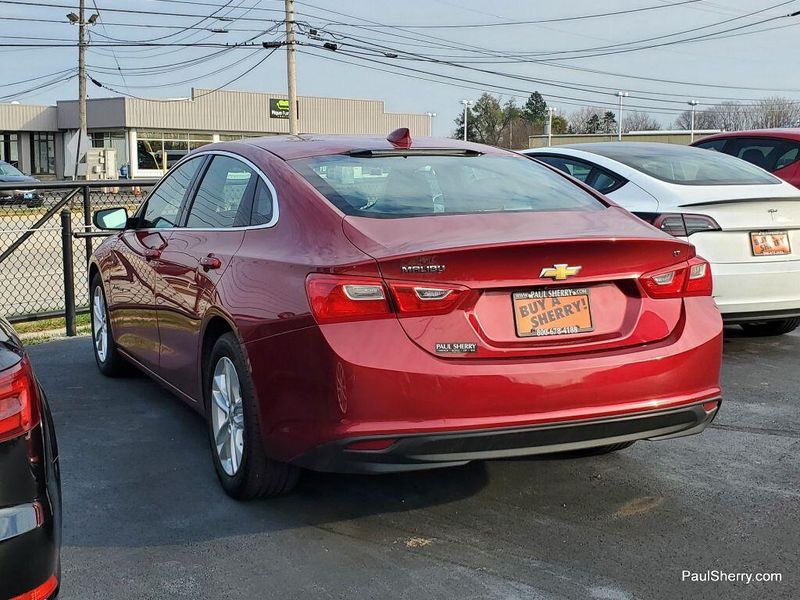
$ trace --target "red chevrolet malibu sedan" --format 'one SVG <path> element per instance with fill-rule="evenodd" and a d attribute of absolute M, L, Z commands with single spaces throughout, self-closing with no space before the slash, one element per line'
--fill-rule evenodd
<path fill-rule="evenodd" d="M 412 141 L 406 129 L 385 138 L 325 136 L 272 137 L 206 146 L 178 162 L 131 217 L 123 208 L 97 211 L 95 225 L 115 231 L 92 256 L 90 271 L 95 358 L 102 373 L 115 375 L 132 362 L 205 416 L 215 469 L 225 491 L 239 499 L 278 494 L 291 489 L 301 468 L 326 471 L 378 473 L 460 465 L 473 460 L 579 450 L 613 451 L 644 439 L 663 439 L 700 432 L 714 417 L 720 404 L 721 319 L 711 295 L 711 270 L 688 243 L 657 230 L 560 171 L 526 157 L 492 147 L 430 137 Z"/>

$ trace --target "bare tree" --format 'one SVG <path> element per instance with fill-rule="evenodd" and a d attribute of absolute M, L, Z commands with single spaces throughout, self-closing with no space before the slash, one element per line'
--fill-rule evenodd
<path fill-rule="evenodd" d="M 630 111 L 625 113 L 623 123 L 624 130 L 627 132 L 634 131 L 649 131 L 661 129 L 660 123 L 653 117 L 649 113 L 636 111 Z"/>
<path fill-rule="evenodd" d="M 589 133 L 598 133 L 601 127 L 602 117 L 605 111 L 603 109 L 595 107 L 584 107 L 568 115 L 568 130 L 572 133 L 582 134 Z"/>
<path fill-rule="evenodd" d="M 752 107 L 744 105 L 738 102 L 726 101 L 711 107 L 708 112 L 710 119 L 708 128 L 719 129 L 727 131 L 736 131 L 753 128 L 754 114 Z"/>
<path fill-rule="evenodd" d="M 753 128 L 770 128 L 795 126 L 800 120 L 800 104 L 797 102 L 785 97 L 774 96 L 761 99 L 752 108 L 752 122 L 750 126 Z"/>
<path fill-rule="evenodd" d="M 713 129 L 717 128 L 715 118 L 710 109 L 708 110 L 696 110 L 694 126 L 695 130 L 708 129 Z M 691 126 L 691 110 L 685 110 L 677 117 L 672 126 L 674 129 L 685 130 L 690 130 Z"/>

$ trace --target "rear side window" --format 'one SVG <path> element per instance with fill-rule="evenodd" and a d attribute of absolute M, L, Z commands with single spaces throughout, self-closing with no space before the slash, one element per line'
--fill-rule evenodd
<path fill-rule="evenodd" d="M 695 144 L 695 147 L 722 152 L 725 144 L 727 140 L 723 138 L 723 139 L 712 140 Z"/>
<path fill-rule="evenodd" d="M 749 162 L 769 171 L 774 171 L 790 165 L 798 160 L 798 151 L 800 147 L 800 142 L 788 140 L 763 138 L 734 138 L 729 140 L 725 152 Z"/>
<path fill-rule="evenodd" d="M 258 177 L 254 171 L 242 162 L 227 156 L 215 155 L 198 188 L 188 216 L 186 227 L 193 228 L 229 228 L 249 225 L 250 217 L 250 197 L 253 193 Z"/>
<path fill-rule="evenodd" d="M 602 193 L 608 193 L 622 186 L 627 180 L 612 174 L 596 165 L 569 157 L 549 155 L 533 155 L 537 159 L 547 163 L 571 175 Z"/>
<path fill-rule="evenodd" d="M 273 217 L 273 199 L 272 194 L 269 188 L 263 180 L 259 179 L 256 186 L 254 196 L 250 221 L 251 225 L 264 225 L 270 222 Z"/>
<path fill-rule="evenodd" d="M 389 218 L 395 217 L 513 211 L 599 210 L 606 207 L 593 196 L 547 168 L 523 157 L 487 155 L 399 153 L 370 156 L 333 155 L 294 160 L 289 163 L 325 197 L 345 214 Z"/>

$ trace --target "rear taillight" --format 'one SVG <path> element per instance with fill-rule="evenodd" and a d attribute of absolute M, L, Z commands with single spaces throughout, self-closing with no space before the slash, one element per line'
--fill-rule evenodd
<path fill-rule="evenodd" d="M 635 212 L 634 214 L 664 232 L 677 237 L 688 237 L 695 233 L 709 231 L 718 231 L 722 229 L 713 218 L 705 215 L 677 213 L 665 213 Z"/>
<path fill-rule="evenodd" d="M 30 591 L 14 597 L 10 600 L 45 600 L 50 599 L 58 586 L 58 580 L 55 575 L 52 575 L 42 584 L 36 588 Z"/>
<path fill-rule="evenodd" d="M 0 442 L 24 435 L 39 423 L 40 416 L 35 382 L 29 361 L 25 358 L 15 366 L 0 373 Z"/>
<path fill-rule="evenodd" d="M 382 280 L 378 278 L 358 277 L 344 277 L 322 274 L 312 274 L 307 277 L 306 284 L 307 292 L 312 311 L 318 323 L 330 323 L 385 318 L 393 315 L 387 297 L 387 292 Z"/>
<path fill-rule="evenodd" d="M 391 290 L 397 310 L 399 315 L 416 316 L 443 314 L 450 312 L 463 300 L 465 293 L 469 291 L 465 288 L 449 286 L 433 286 L 428 283 L 413 283 L 402 281 L 389 281 L 388 284 Z"/>
<path fill-rule="evenodd" d="M 392 316 L 421 316 L 443 314 L 451 311 L 460 304 L 469 289 L 458 286 L 440 286 L 427 283 L 418 283 L 403 281 L 385 281 L 380 278 L 339 276 L 323 274 L 311 274 L 307 277 L 306 286 L 312 313 L 319 324 L 384 318 Z"/>
<path fill-rule="evenodd" d="M 649 296 L 656 299 L 667 298 L 675 298 L 691 296 L 711 296 L 713 287 L 711 269 L 708 262 L 698 257 L 689 260 L 665 269 L 645 274 L 640 277 L 641 285 Z"/>

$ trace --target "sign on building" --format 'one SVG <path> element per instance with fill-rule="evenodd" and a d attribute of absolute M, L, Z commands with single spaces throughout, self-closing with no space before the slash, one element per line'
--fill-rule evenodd
<path fill-rule="evenodd" d="M 289 99 L 280 99 L 272 98 L 269 100 L 270 114 L 271 118 L 289 119 Z M 298 111 L 298 118 L 299 116 L 299 109 Z"/>

